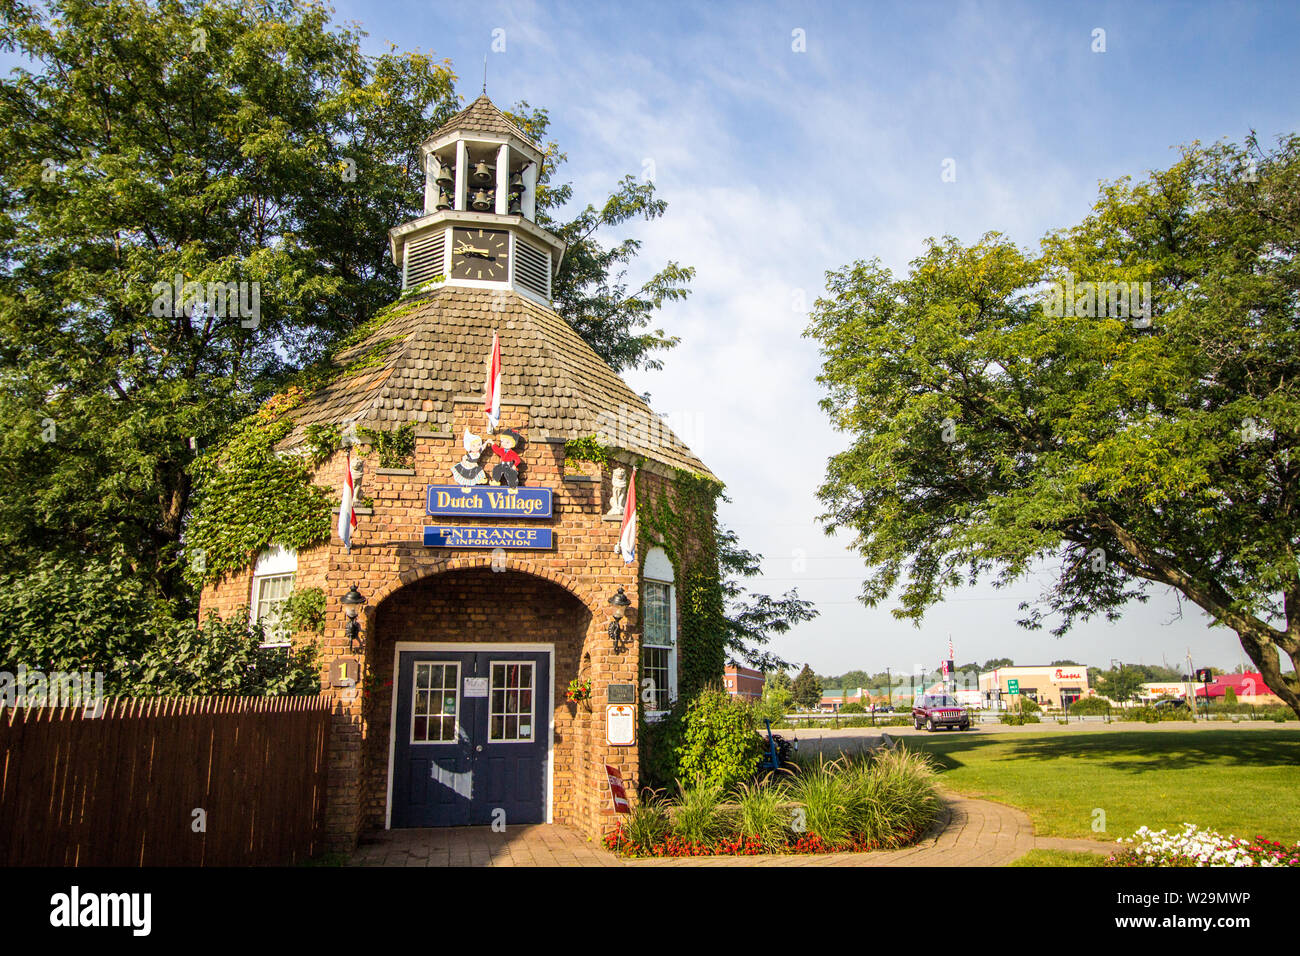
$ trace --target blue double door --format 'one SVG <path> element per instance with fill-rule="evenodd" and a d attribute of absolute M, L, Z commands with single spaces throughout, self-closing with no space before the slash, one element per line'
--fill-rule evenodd
<path fill-rule="evenodd" d="M 546 652 L 512 650 L 505 644 L 500 649 L 467 651 L 415 650 L 398 653 L 391 826 L 418 827 L 536 823 L 545 822 L 551 699 L 550 655 Z"/>

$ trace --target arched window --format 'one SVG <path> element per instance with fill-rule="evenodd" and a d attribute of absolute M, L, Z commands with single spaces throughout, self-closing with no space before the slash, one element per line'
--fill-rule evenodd
<path fill-rule="evenodd" d="M 654 720 L 668 711 L 677 694 L 677 621 L 674 570 L 664 549 L 656 547 L 647 551 L 643 568 L 643 586 L 641 600 L 642 641 L 641 682 L 647 719 Z"/>
<path fill-rule="evenodd" d="M 292 591 L 297 565 L 296 551 L 275 545 L 260 554 L 255 565 L 250 606 L 252 622 L 262 621 L 265 631 L 266 640 L 263 646 L 287 646 L 289 642 L 289 631 L 287 622 L 282 620 L 283 605 Z"/>

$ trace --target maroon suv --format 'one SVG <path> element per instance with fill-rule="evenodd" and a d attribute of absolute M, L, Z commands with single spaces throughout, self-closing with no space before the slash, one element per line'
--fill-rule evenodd
<path fill-rule="evenodd" d="M 970 727 L 970 713 L 951 697 L 944 695 L 927 695 L 917 699 L 912 710 L 913 724 L 918 731 L 923 727 L 927 730 L 932 731 L 945 727 L 955 727 L 967 731 Z"/>

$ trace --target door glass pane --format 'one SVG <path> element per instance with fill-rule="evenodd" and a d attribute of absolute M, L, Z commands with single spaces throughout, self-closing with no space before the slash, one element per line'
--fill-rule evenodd
<path fill-rule="evenodd" d="M 533 713 L 532 709 L 535 665 L 531 662 L 513 663 L 493 663 L 491 670 L 491 710 L 489 724 L 489 741 L 494 742 L 533 741 Z"/>
<path fill-rule="evenodd" d="M 414 665 L 413 686 L 411 743 L 455 742 L 456 737 L 456 718 L 459 688 L 459 663 L 418 662 Z"/>

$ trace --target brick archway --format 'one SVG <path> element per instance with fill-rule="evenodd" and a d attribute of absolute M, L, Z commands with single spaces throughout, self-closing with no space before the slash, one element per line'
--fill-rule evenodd
<path fill-rule="evenodd" d="M 493 560 L 490 554 L 468 556 L 442 557 L 403 572 L 394 580 L 382 587 L 368 602 L 364 610 L 367 624 L 373 623 L 379 608 L 387 599 L 404 588 L 431 577 L 457 571 L 493 567 Z M 593 587 L 583 587 L 570 575 L 530 560 L 510 557 L 504 570 L 523 573 L 555 584 L 567 591 L 594 613 L 598 607 Z"/>

